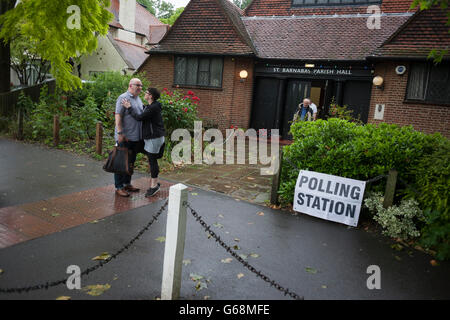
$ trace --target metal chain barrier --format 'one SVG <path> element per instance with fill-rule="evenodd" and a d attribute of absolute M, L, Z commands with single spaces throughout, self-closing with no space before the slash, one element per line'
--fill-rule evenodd
<path fill-rule="evenodd" d="M 105 260 L 99 262 L 98 264 L 88 268 L 79 275 L 83 276 L 87 275 L 105 265 L 125 251 L 147 231 L 150 227 L 158 218 L 166 208 L 168 204 L 168 199 L 162 206 L 147 224 L 147 225 L 140 230 L 139 233 L 120 249 Z M 57 286 L 67 282 L 67 278 L 65 278 L 60 280 L 51 282 L 47 282 L 42 284 L 25 287 L 15 288 L 0 288 L 0 293 L 19 293 L 26 292 L 43 289 L 48 289 L 48 288 Z"/>
<path fill-rule="evenodd" d="M 276 282 L 265 275 L 260 271 L 257 270 L 241 257 L 214 232 L 211 228 L 202 218 L 191 206 L 187 201 L 182 204 L 188 208 L 193 216 L 196 220 L 203 227 L 205 231 L 209 233 L 215 240 L 221 246 L 237 260 L 242 264 L 250 271 L 263 280 L 280 291 L 294 299 L 299 300 L 303 300 L 304 298 L 291 291 L 287 288 L 283 287 Z"/>

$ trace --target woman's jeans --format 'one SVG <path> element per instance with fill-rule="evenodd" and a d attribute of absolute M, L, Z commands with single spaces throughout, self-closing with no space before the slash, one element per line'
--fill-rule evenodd
<path fill-rule="evenodd" d="M 144 151 L 143 146 L 144 148 L 144 142 L 142 141 L 125 141 L 117 145 L 120 147 L 126 147 L 133 152 L 130 153 L 129 159 L 129 163 L 133 165 L 133 167 L 136 160 L 137 153 L 143 153 Z M 115 188 L 118 189 L 123 189 L 126 185 L 130 185 L 131 183 L 131 175 L 123 174 L 119 174 L 115 173 L 114 176 Z"/>

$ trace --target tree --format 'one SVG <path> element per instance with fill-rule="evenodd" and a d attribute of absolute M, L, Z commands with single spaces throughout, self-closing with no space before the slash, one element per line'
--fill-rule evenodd
<path fill-rule="evenodd" d="M 10 90 L 10 41 L 0 41 L 0 75 L 1 73 L 0 80 L 0 93 L 7 92 Z M 14 8 L 15 0 L 0 0 L 0 16 L 13 8 Z M 0 30 L 2 29 L 2 25 L 0 21 Z"/>
<path fill-rule="evenodd" d="M 113 16 L 107 9 L 110 5 L 110 0 L 60 0 L 56 1 L 40 0 L 23 0 L 17 3 L 16 7 L 9 6 L 5 11 L 3 7 L 4 3 L 10 4 L 12 0 L 0 0 L 3 15 L 0 16 L 0 39 L 4 46 L 16 38 L 25 37 L 33 44 L 33 50 L 39 55 L 42 60 L 47 60 L 51 65 L 51 73 L 56 78 L 58 86 L 65 90 L 71 90 L 81 86 L 81 80 L 72 73 L 72 66 L 69 62 L 70 59 L 95 50 L 97 46 L 97 35 L 107 35 L 108 29 L 108 22 L 112 20 Z M 8 63 L 3 62 L 0 69 L 2 81 L 6 81 L 5 73 L 9 78 L 10 57 Z M 3 52 L 1 58 L 3 59 Z"/>
<path fill-rule="evenodd" d="M 159 19 L 163 18 L 164 19 L 168 19 L 173 15 L 175 14 L 175 8 L 173 4 L 169 2 L 162 0 L 138 0 L 138 2 L 142 4 L 146 7 L 148 11 L 154 15 Z"/>
<path fill-rule="evenodd" d="M 244 9 L 249 5 L 252 0 L 232 0 L 233 3 L 237 6 L 242 9 Z"/>
<path fill-rule="evenodd" d="M 45 60 L 41 59 L 40 55 L 34 50 L 35 46 L 32 40 L 26 37 L 20 37 L 13 40 L 10 45 L 11 59 L 11 67 L 16 73 L 21 85 L 32 85 L 40 83 L 46 79 L 46 75 L 50 72 L 50 64 Z"/>
<path fill-rule="evenodd" d="M 168 18 L 167 19 L 163 18 L 160 19 L 160 21 L 166 24 L 168 24 L 172 26 L 184 10 L 184 7 L 181 7 L 176 9 L 174 14 Z"/>

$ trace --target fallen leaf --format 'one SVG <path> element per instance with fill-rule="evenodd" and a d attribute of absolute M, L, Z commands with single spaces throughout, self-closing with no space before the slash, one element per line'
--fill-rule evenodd
<path fill-rule="evenodd" d="M 241 278 L 245 276 L 244 275 L 243 273 L 239 273 L 237 276 L 238 280 L 239 279 Z"/>
<path fill-rule="evenodd" d="M 247 177 L 248 180 L 255 180 L 255 178 L 251 177 Z"/>
<path fill-rule="evenodd" d="M 161 236 L 155 239 L 155 240 L 160 242 L 162 242 L 160 243 L 165 242 L 166 238 L 163 236 Z"/>
<path fill-rule="evenodd" d="M 400 244 L 395 244 L 391 245 L 391 248 L 397 251 L 399 251 L 403 250 L 403 246 Z"/>
<path fill-rule="evenodd" d="M 235 250 L 240 250 L 240 247 L 238 245 L 234 245 L 233 248 Z"/>
<path fill-rule="evenodd" d="M 221 214 L 219 214 L 218 217 L 223 219 L 225 217 Z"/>
<path fill-rule="evenodd" d="M 57 213 L 52 213 L 51 216 L 53 217 L 57 217 L 61 214 Z"/>
<path fill-rule="evenodd" d="M 321 288 L 326 289 L 328 287 L 326 285 L 322 285 Z"/>
<path fill-rule="evenodd" d="M 402 258 L 396 255 L 393 257 L 398 261 L 402 261 Z"/>
<path fill-rule="evenodd" d="M 434 267 L 439 265 L 437 261 L 433 259 L 433 260 L 430 261 L 430 264 Z"/>
<path fill-rule="evenodd" d="M 243 254 L 239 254 L 239 258 L 240 257 L 245 260 L 247 259 L 248 255 Z"/>
<path fill-rule="evenodd" d="M 199 194 L 197 193 L 191 193 L 191 195 L 196 196 Z"/>
<path fill-rule="evenodd" d="M 317 272 L 317 270 L 313 268 L 309 267 L 307 267 L 306 266 L 305 271 L 312 274 L 316 274 Z"/>
<path fill-rule="evenodd" d="M 257 215 L 260 216 L 264 216 L 264 212 L 258 212 Z"/>
<path fill-rule="evenodd" d="M 203 289 L 206 289 L 207 288 L 207 284 L 203 282 L 199 281 L 198 281 L 195 286 L 196 290 L 199 291 Z"/>
<path fill-rule="evenodd" d="M 83 167 L 86 165 L 84 164 L 76 164 L 77 167 Z"/>
<path fill-rule="evenodd" d="M 221 262 L 224 263 L 231 263 L 233 259 L 231 258 L 225 258 L 227 259 L 222 259 Z"/>
<path fill-rule="evenodd" d="M 95 261 L 96 260 L 106 260 L 110 258 L 112 256 L 107 252 L 103 252 L 102 254 L 91 259 Z"/>
<path fill-rule="evenodd" d="M 223 228 L 224 226 L 223 225 L 219 223 L 216 223 L 212 225 L 218 228 Z"/>
<path fill-rule="evenodd" d="M 258 258 L 259 256 L 259 254 L 253 253 L 252 253 L 249 255 L 253 258 Z"/>
<path fill-rule="evenodd" d="M 204 298 L 202 299 L 206 300 L 210 299 L 210 296 L 204 296 Z"/>
<path fill-rule="evenodd" d="M 240 242 L 240 239 L 238 238 L 234 238 L 234 241 L 239 242 Z"/>
<path fill-rule="evenodd" d="M 47 211 L 47 208 L 44 207 L 43 209 L 42 207 L 42 211 Z"/>
<path fill-rule="evenodd" d="M 186 259 L 181 262 L 186 266 L 190 264 L 191 264 L 191 260 L 190 259 Z"/>
<path fill-rule="evenodd" d="M 198 281 L 204 278 L 203 276 L 193 273 L 190 273 L 190 279 L 194 281 Z"/>
<path fill-rule="evenodd" d="M 60 165 L 59 167 L 63 168 L 67 168 L 67 165 Z"/>
<path fill-rule="evenodd" d="M 88 294 L 92 296 L 98 296 L 102 294 L 111 288 L 111 285 L 109 284 L 102 285 L 98 284 L 99 285 L 90 285 L 83 288 L 81 289 L 84 291 Z"/>
<path fill-rule="evenodd" d="M 69 300 L 72 298 L 69 296 L 61 296 L 57 298 L 55 299 L 57 300 Z"/>

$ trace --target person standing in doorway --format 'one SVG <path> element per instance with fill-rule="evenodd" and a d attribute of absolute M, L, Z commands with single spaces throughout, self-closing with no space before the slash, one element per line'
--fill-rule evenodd
<path fill-rule="evenodd" d="M 309 120 L 313 121 L 317 120 L 317 116 L 318 110 L 316 105 L 308 98 L 306 98 L 305 100 L 304 98 L 303 104 L 304 106 L 308 106 L 311 110 L 312 115 L 312 119 Z"/>
<path fill-rule="evenodd" d="M 136 160 L 137 153 L 143 152 L 144 143 L 142 137 L 142 123 L 133 118 L 130 114 L 125 112 L 124 103 L 129 104 L 134 111 L 140 115 L 143 111 L 143 104 L 139 96 L 142 90 L 142 82 L 136 78 L 130 80 L 127 92 L 126 92 L 119 96 L 116 102 L 115 115 L 115 139 L 118 147 L 126 147 L 132 151 L 129 158 L 129 162 L 133 165 Z M 130 192 L 138 192 L 140 189 L 131 185 L 131 176 L 124 174 L 114 174 L 114 178 L 116 191 L 116 195 L 124 197 L 128 197 Z"/>

